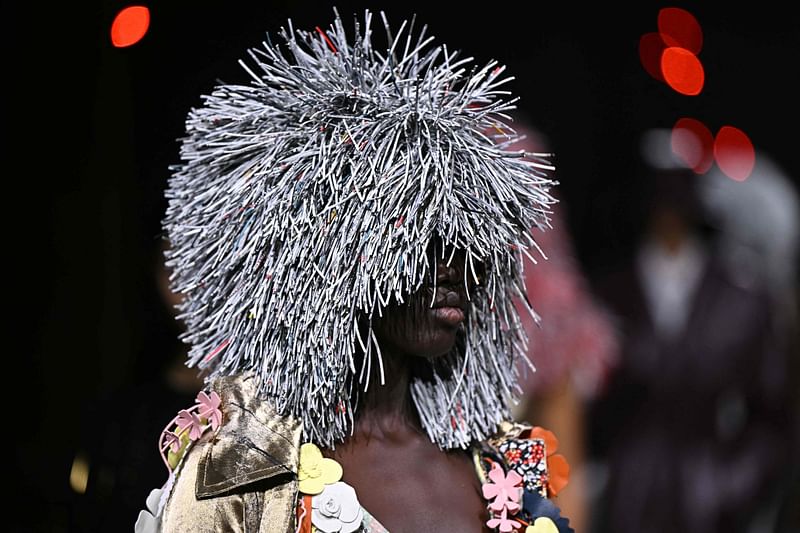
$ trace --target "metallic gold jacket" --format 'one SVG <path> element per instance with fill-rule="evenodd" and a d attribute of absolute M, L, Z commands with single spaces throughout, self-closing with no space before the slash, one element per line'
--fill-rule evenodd
<path fill-rule="evenodd" d="M 279 415 L 265 402 L 257 398 L 255 377 L 250 376 L 236 376 L 217 379 L 212 386 L 222 399 L 224 422 L 216 432 L 208 432 L 189 449 L 176 474 L 176 480 L 162 513 L 160 530 L 165 533 L 210 532 L 279 532 L 294 533 L 301 424 L 295 418 Z"/>

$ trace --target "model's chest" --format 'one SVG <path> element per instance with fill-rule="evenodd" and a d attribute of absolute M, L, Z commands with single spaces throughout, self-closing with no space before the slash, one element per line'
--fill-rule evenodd
<path fill-rule="evenodd" d="M 480 532 L 489 531 L 485 525 L 488 518 L 487 502 L 481 495 L 481 484 L 472 459 L 466 452 L 443 453 L 438 450 L 433 451 L 416 449 L 384 451 L 374 450 L 352 454 L 344 454 L 338 458 L 343 468 L 343 480 L 354 488 L 362 506 L 372 515 L 391 533 L 430 531 L 441 531 Z"/>

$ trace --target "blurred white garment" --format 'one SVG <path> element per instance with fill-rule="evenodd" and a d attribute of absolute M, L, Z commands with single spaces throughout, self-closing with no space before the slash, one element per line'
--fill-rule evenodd
<path fill-rule="evenodd" d="M 701 243 L 696 238 L 687 238 L 680 248 L 672 251 L 654 241 L 646 242 L 637 252 L 637 271 L 653 324 L 660 337 L 667 339 L 674 338 L 683 332 L 690 312 L 693 297 L 702 275 L 707 255 Z"/>
<path fill-rule="evenodd" d="M 762 151 L 757 150 L 754 169 L 749 177 L 741 182 L 730 179 L 715 165 L 707 174 L 699 176 L 698 189 L 701 200 L 713 225 L 719 230 L 721 247 L 732 266 L 741 265 L 753 270 L 769 285 L 779 304 L 793 306 L 792 302 L 786 301 L 794 294 L 797 275 L 798 247 L 800 243 L 800 203 L 797 190 L 790 179 L 774 160 Z"/>

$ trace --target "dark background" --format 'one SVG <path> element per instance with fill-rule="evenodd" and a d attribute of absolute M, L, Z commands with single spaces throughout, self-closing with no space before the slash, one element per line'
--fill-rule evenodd
<path fill-rule="evenodd" d="M 177 331 L 156 288 L 162 194 L 187 112 L 217 81 L 244 82 L 247 78 L 236 62 L 290 17 L 299 28 L 327 27 L 333 17 L 331 3 L 273 2 L 150 2 L 151 26 L 143 40 L 131 48 L 112 48 L 108 28 L 123 2 L 25 3 L 4 6 L 4 152 L 6 156 L 6 262 L 13 266 L 8 281 L 12 296 L 6 356 L 7 410 L 14 414 L 6 432 L 12 442 L 10 487 L 19 499 L 12 513 L 12 530 L 73 531 L 92 529 L 110 511 L 93 508 L 95 502 L 112 505 L 91 491 L 101 473 L 92 468 L 89 493 L 79 496 L 69 489 L 70 468 L 77 453 L 114 455 L 116 444 L 150 424 L 162 427 L 175 408 L 151 411 L 142 384 L 155 381 L 175 352 Z M 385 9 L 394 27 L 415 12 L 437 38 L 483 62 L 495 58 L 508 65 L 521 110 L 546 136 L 557 156 L 560 190 L 579 257 L 590 279 L 608 270 L 629 252 L 641 221 L 642 182 L 637 158 L 639 134 L 649 127 L 670 127 L 683 115 L 703 120 L 714 132 L 727 123 L 743 130 L 798 183 L 798 114 L 800 38 L 797 19 L 774 3 L 760 2 L 744 7 L 643 2 L 595 4 L 588 8 L 572 2 L 519 4 L 486 2 L 475 8 L 430 2 L 372 3 L 372 10 Z M 655 31 L 659 8 L 684 7 L 697 17 L 705 33 L 700 57 L 706 69 L 706 86 L 698 97 L 681 96 L 646 74 L 638 61 L 638 39 L 643 33 Z M 139 437 L 152 442 L 152 453 L 130 466 L 151 488 L 163 482 L 154 433 Z M 338 2 L 346 23 L 368 3 Z M 119 531 L 130 531 L 135 517 L 119 512 Z"/>

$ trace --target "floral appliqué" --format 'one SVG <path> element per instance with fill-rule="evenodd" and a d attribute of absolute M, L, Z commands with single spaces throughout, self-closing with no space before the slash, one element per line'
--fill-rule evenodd
<path fill-rule="evenodd" d="M 311 442 L 301 445 L 298 473 L 299 490 L 302 494 L 298 507 L 299 532 L 310 532 L 313 528 L 321 533 L 352 533 L 361 527 L 364 515 L 354 489 L 346 483 L 340 481 L 343 474 L 342 466 L 335 460 L 323 457 L 321 450 Z"/>
<path fill-rule="evenodd" d="M 321 493 L 326 485 L 330 485 L 340 481 L 343 473 L 341 465 L 333 459 L 328 458 L 324 458 L 319 448 L 315 445 L 311 443 L 306 443 L 301 446 L 300 451 L 300 459 L 298 472 L 299 486 L 299 490 L 305 494 L 314 495 Z"/>
<path fill-rule="evenodd" d="M 522 490 L 521 484 L 522 478 L 519 474 L 512 470 L 506 474 L 496 462 L 488 475 L 491 482 L 483 484 L 482 491 L 485 499 L 495 499 L 488 507 L 494 511 L 501 511 L 505 509 L 512 512 L 516 512 L 519 508 L 519 502 Z"/>
<path fill-rule="evenodd" d="M 522 494 L 522 477 L 512 469 L 506 474 L 498 463 L 494 463 L 488 475 L 490 482 L 484 483 L 482 487 L 483 496 L 487 499 L 495 499 L 488 506 L 493 515 L 486 523 L 489 528 L 495 528 L 504 533 L 520 528 L 521 524 L 517 521 L 508 517 L 509 513 L 515 514 L 520 508 L 519 500 Z"/>
<path fill-rule="evenodd" d="M 175 469 L 191 443 L 197 440 L 209 429 L 215 431 L 222 424 L 221 399 L 217 393 L 213 391 L 209 393 L 202 391 L 197 395 L 195 405 L 190 408 L 179 411 L 178 415 L 170 421 L 162 432 L 159 441 L 159 449 L 162 459 L 170 472 Z"/>
<path fill-rule="evenodd" d="M 499 450 L 509 468 L 518 472 L 523 478 L 523 485 L 525 489 L 534 492 L 538 492 L 545 497 L 555 496 L 568 484 L 569 466 L 566 460 L 562 455 L 555 453 L 558 448 L 558 441 L 553 433 L 543 428 L 537 426 L 525 432 L 518 438 L 508 439 L 499 446 Z"/>
<path fill-rule="evenodd" d="M 363 513 L 354 489 L 349 485 L 341 481 L 330 485 L 326 485 L 322 492 L 312 497 L 312 505 L 311 522 L 320 533 L 352 533 L 360 528 L 363 518 Z"/>
<path fill-rule="evenodd" d="M 160 435 L 158 443 L 160 455 L 170 473 L 168 479 L 163 487 L 151 491 L 146 501 L 146 510 L 140 511 L 135 526 L 136 533 L 156 533 L 160 530 L 161 514 L 167 497 L 175 480 L 175 472 L 191 443 L 199 439 L 208 429 L 215 430 L 222 424 L 221 397 L 214 391 L 207 393 L 202 391 L 197 395 L 195 405 L 188 409 L 183 409 L 167 425 Z"/>
<path fill-rule="evenodd" d="M 535 427 L 522 431 L 512 438 L 505 438 L 495 446 L 500 454 L 488 459 L 492 469 L 486 474 L 490 482 L 483 485 L 483 495 L 489 502 L 490 519 L 486 522 L 487 526 L 502 533 L 508 533 L 522 529 L 526 533 L 573 533 L 566 519 L 560 516 L 560 510 L 549 500 L 567 485 L 569 466 L 563 456 L 555 453 L 559 444 L 552 432 L 540 427 Z"/>
<path fill-rule="evenodd" d="M 135 533 L 157 533 L 160 529 L 160 502 L 163 489 L 153 489 L 148 496 L 146 502 L 146 509 L 140 511 L 135 524 Z"/>
<path fill-rule="evenodd" d="M 555 496 L 568 484 L 570 468 L 566 458 L 562 455 L 556 453 L 559 445 L 558 440 L 552 432 L 541 427 L 537 426 L 531 429 L 529 439 L 540 439 L 544 441 L 546 453 L 547 475 L 547 479 L 545 484 L 548 490 L 548 496 Z"/>
<path fill-rule="evenodd" d="M 525 533 L 559 533 L 558 527 L 553 520 L 547 517 L 540 517 L 535 519 L 534 523 L 526 528 Z"/>

